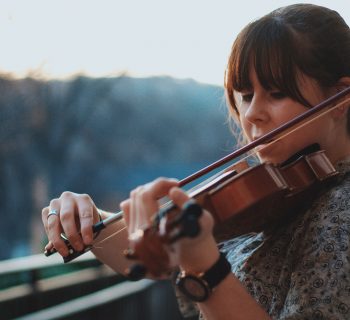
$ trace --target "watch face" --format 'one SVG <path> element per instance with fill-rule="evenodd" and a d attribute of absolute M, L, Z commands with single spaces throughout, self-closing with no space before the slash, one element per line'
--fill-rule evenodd
<path fill-rule="evenodd" d="M 209 295 L 209 289 L 206 283 L 202 280 L 194 276 L 188 275 L 178 280 L 178 285 L 179 289 L 187 296 L 192 300 L 198 302 L 206 300 Z"/>

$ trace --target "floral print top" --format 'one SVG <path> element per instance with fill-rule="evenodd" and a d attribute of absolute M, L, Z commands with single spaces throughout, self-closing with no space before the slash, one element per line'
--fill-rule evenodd
<path fill-rule="evenodd" d="M 288 320 L 297 319 L 350 319 L 350 171 L 350 157 L 337 165 L 338 175 L 337 182 L 318 198 L 307 211 L 295 216 L 291 222 L 279 227 L 278 231 L 268 235 L 261 233 L 248 234 L 223 242 L 220 246 L 220 250 L 226 253 L 228 259 L 232 266 L 232 271 L 256 300 L 268 313 L 274 319 Z M 197 311 L 177 292 L 180 308 L 186 316 L 192 316 Z"/>

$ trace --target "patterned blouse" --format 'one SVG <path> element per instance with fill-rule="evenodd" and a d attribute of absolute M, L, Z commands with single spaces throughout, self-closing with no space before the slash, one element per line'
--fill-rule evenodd
<path fill-rule="evenodd" d="M 292 221 L 280 228 L 278 232 L 268 236 L 263 233 L 243 235 L 221 244 L 220 249 L 227 254 L 228 259 L 232 266 L 232 271 L 256 300 L 267 312 L 273 319 L 291 320 L 296 319 L 350 319 L 350 171 L 350 158 L 337 164 L 337 169 L 340 173 L 336 183 L 313 203 L 310 209 L 303 213 L 296 216 Z M 184 298 L 178 295 L 180 308 L 186 316 L 193 316 L 195 311 Z"/>

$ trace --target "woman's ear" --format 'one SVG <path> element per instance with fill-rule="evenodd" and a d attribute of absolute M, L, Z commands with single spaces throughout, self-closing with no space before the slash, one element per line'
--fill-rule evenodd
<path fill-rule="evenodd" d="M 331 112 L 333 116 L 337 118 L 341 118 L 345 115 L 346 115 L 348 110 L 350 106 L 350 94 L 346 95 L 342 100 L 340 100 L 335 104 L 339 106 L 337 107 Z M 332 95 L 334 95 L 349 87 L 350 87 L 350 77 L 343 77 L 339 79 L 339 80 L 333 88 L 332 93 Z"/>

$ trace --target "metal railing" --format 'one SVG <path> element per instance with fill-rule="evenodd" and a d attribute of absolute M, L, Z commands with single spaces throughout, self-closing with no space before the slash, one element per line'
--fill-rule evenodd
<path fill-rule="evenodd" d="M 58 305 L 17 318 L 17 320 L 47 320 L 60 319 L 77 314 L 81 312 L 85 312 L 90 309 L 105 305 L 109 303 L 129 296 L 134 295 L 147 289 L 154 283 L 150 280 L 142 280 L 138 282 L 129 282 L 118 284 L 108 288 L 100 290 L 91 294 L 62 303 Z"/>
<path fill-rule="evenodd" d="M 38 320 L 69 319 L 89 319 L 89 315 L 99 310 L 104 314 L 103 319 L 115 319 L 118 312 L 118 319 L 166 319 L 173 320 L 182 319 L 177 309 L 177 304 L 171 290 L 170 283 L 158 282 L 146 279 L 136 282 L 126 281 L 104 265 L 97 262 L 93 254 L 88 253 L 67 264 L 63 264 L 59 255 L 48 258 L 41 254 L 26 257 L 0 261 L 0 279 L 12 275 L 27 274 L 26 281 L 0 290 L 0 319 Z M 70 268 L 70 271 L 62 270 L 57 274 L 47 277 L 42 276 L 42 271 L 51 268 Z M 74 290 L 78 291 L 76 295 L 71 295 Z M 78 267 L 83 264 L 83 268 Z"/>
<path fill-rule="evenodd" d="M 0 290 L 0 303 L 9 300 L 24 297 L 39 292 L 43 292 L 49 290 L 53 290 L 69 284 L 83 282 L 96 277 L 105 270 L 96 268 L 92 268 L 82 271 L 71 272 L 67 274 L 59 275 L 45 279 L 39 279 L 38 272 L 40 269 L 54 267 L 62 265 L 62 259 L 58 255 L 48 258 L 41 254 L 35 255 L 1 261 L 0 262 L 0 278 L 8 276 L 8 275 L 24 273 L 27 275 L 25 283 L 8 287 L 8 288 Z M 82 256 L 75 260 L 72 264 L 81 264 L 81 263 L 95 260 L 95 257 L 91 253 Z"/>

